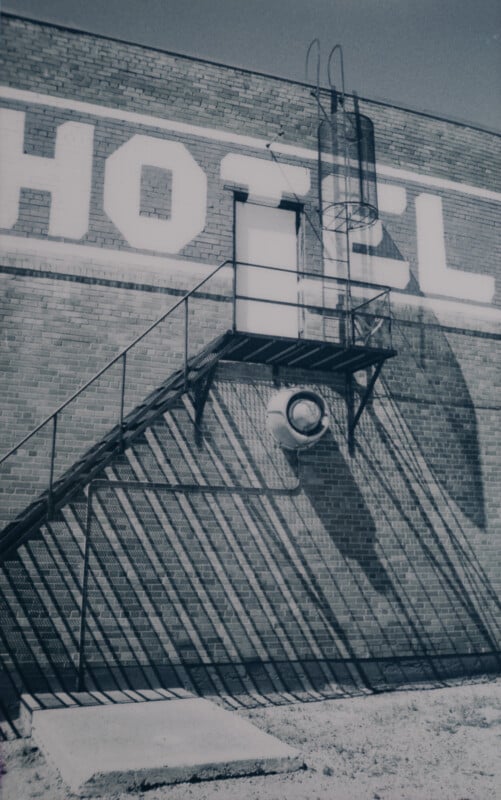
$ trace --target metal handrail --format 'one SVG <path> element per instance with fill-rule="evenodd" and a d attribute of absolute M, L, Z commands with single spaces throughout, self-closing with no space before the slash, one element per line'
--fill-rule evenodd
<path fill-rule="evenodd" d="M 121 420 L 123 417 L 123 389 L 125 378 L 125 359 L 128 352 L 181 305 L 188 302 L 188 299 L 225 266 L 233 263 L 231 259 L 227 259 L 215 269 L 175 303 L 129 344 L 122 350 L 91 378 L 75 392 L 10 450 L 0 458 L 0 465 L 12 455 L 61 412 L 110 368 L 122 358 L 124 359 L 124 366 L 122 372 Z M 56 436 L 56 425 L 53 434 L 53 450 Z"/>
<path fill-rule="evenodd" d="M 355 309 L 349 313 L 341 309 L 335 308 L 330 308 L 323 305 L 314 304 L 316 303 L 279 300 L 275 298 L 256 297 L 252 295 L 242 294 L 236 294 L 235 299 L 272 305 L 277 306 L 282 306 L 310 310 L 316 312 L 332 312 L 332 316 L 337 316 L 346 315 L 355 317 L 354 311 L 378 298 L 373 298 Z M 390 320 L 390 314 L 379 313 L 374 316 L 384 320 Z M 367 317 L 371 315 L 366 313 L 359 315 Z M 382 293 L 379 297 L 387 293 Z"/>
<path fill-rule="evenodd" d="M 12 455 L 53 419 L 119 360 L 126 357 L 127 353 L 172 313 L 184 303 L 188 303 L 189 298 L 225 266 L 233 263 L 232 259 L 226 259 L 182 297 L 171 306 L 147 328 L 106 364 L 85 383 L 60 405 L 2 457 L 0 459 L 0 465 Z M 237 261 L 236 266 L 257 268 L 269 271 L 288 273 L 296 275 L 297 277 L 331 281 L 335 283 L 349 284 L 373 290 L 377 289 L 381 290 L 379 294 L 351 310 L 354 312 L 382 295 L 391 291 L 391 287 L 379 284 L 375 284 L 354 280 L 349 281 L 345 278 L 310 272 L 300 272 L 295 270 L 241 261 Z M 123 395 L 121 401 L 121 418 L 123 415 Z M 125 359 L 122 378 L 123 387 L 125 372 Z M 188 323 L 185 319 L 185 328 Z"/>
<path fill-rule="evenodd" d="M 238 294 L 236 290 L 236 274 L 238 267 L 247 267 L 294 275 L 299 279 L 313 279 L 345 285 L 349 285 L 350 290 L 355 287 L 378 292 L 358 305 L 344 310 L 336 309 L 339 316 L 342 312 L 349 321 L 348 330 L 351 335 L 351 344 L 355 342 L 355 320 L 358 315 L 364 315 L 361 309 L 382 298 L 386 301 L 387 309 L 387 314 L 380 313 L 376 315 L 379 319 L 388 321 L 389 347 L 393 348 L 391 298 L 390 300 L 391 286 L 371 283 L 313 272 L 308 272 L 241 261 L 236 261 L 235 266 L 235 277 L 234 300 L 258 301 L 262 303 L 269 303 L 273 305 L 292 306 L 300 308 L 305 308 L 315 311 L 325 310 L 325 306 L 317 306 L 311 303 L 290 302 L 247 295 Z"/>
<path fill-rule="evenodd" d="M 344 312 L 351 323 L 352 343 L 355 339 L 354 328 L 356 311 L 383 296 L 387 295 L 390 338 L 391 343 L 391 310 L 389 297 L 390 287 L 349 280 L 319 273 L 306 272 L 290 269 L 236 261 L 232 258 L 224 261 L 171 306 L 130 343 L 108 362 L 91 378 L 61 404 L 0 459 L 0 465 L 13 455 L 41 430 L 52 422 L 47 502 L 49 515 L 53 508 L 53 491 L 59 414 L 73 401 L 77 398 L 108 370 L 122 359 L 122 366 L 120 382 L 120 402 L 118 416 L 120 433 L 124 432 L 124 414 L 127 365 L 127 354 L 153 330 L 178 308 L 184 306 L 183 324 L 184 340 L 184 365 L 183 369 L 185 390 L 188 386 L 189 366 L 189 299 L 224 267 L 231 264 L 233 268 L 232 290 L 233 314 L 233 330 L 236 330 L 236 301 L 242 299 L 267 302 L 266 298 L 254 298 L 240 295 L 237 291 L 237 271 L 238 267 L 255 268 L 276 272 L 293 274 L 299 279 L 314 279 L 346 285 L 350 292 L 353 285 L 374 291 L 379 290 L 378 294 L 354 308 L 349 309 Z M 294 304 L 285 301 L 273 300 L 267 301 L 276 305 L 290 305 L 321 310 L 326 307 L 299 303 L 299 298 Z"/>

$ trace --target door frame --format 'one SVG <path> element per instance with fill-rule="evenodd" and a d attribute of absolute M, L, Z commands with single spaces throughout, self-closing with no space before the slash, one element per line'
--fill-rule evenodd
<path fill-rule="evenodd" d="M 305 256 L 304 211 L 304 203 L 284 200 L 277 205 L 269 206 L 265 203 L 260 203 L 248 199 L 248 193 L 240 191 L 233 191 L 233 229 L 232 233 L 233 267 L 234 271 L 233 280 L 233 294 L 234 298 L 233 319 L 233 331 L 237 330 L 236 318 L 237 276 L 237 238 L 238 234 L 237 215 L 239 204 L 248 204 L 263 208 L 278 209 L 295 212 L 296 258 L 298 316 L 297 323 L 297 337 L 302 338 L 305 326 L 305 309 L 302 305 L 301 286 L 302 276 L 304 272 Z"/>

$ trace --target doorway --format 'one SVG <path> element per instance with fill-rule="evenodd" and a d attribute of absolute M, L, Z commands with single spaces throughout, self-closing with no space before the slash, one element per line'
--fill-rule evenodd
<path fill-rule="evenodd" d="M 275 208 L 237 200 L 235 206 L 236 301 L 236 327 L 238 331 L 250 332 L 298 339 L 302 330 L 302 310 L 300 306 L 300 285 L 301 217 L 299 208 Z"/>

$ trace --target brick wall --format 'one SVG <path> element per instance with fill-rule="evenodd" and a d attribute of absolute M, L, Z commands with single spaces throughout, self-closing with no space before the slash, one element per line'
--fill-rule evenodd
<path fill-rule="evenodd" d="M 230 691 L 236 678 L 228 665 L 246 664 L 245 681 L 311 691 L 352 680 L 377 684 L 499 667 L 499 452 L 499 200 L 498 137 L 485 131 L 370 101 L 360 102 L 375 124 L 380 193 L 405 199 L 399 210 L 382 210 L 382 241 L 355 244 L 359 275 L 370 280 L 378 258 L 391 276 L 409 267 L 409 282 L 393 291 L 395 358 L 386 365 L 373 402 L 361 418 L 355 456 L 347 454 L 344 387 L 336 378 L 317 375 L 314 381 L 328 401 L 335 421 L 330 435 L 303 457 L 300 491 L 290 497 L 275 490 L 296 485 L 294 466 L 263 433 L 264 405 L 272 387 L 271 375 L 252 367 L 221 366 L 206 411 L 203 443 L 195 437 L 186 404 L 159 421 L 133 449 L 114 464 L 108 477 L 165 481 L 214 481 L 242 488 L 253 474 L 257 496 L 237 491 L 188 497 L 102 490 L 96 493 L 89 590 L 88 661 L 97 685 L 109 685 L 109 679 L 156 683 L 173 679 Z M 24 153 L 53 159 L 56 130 L 66 121 L 93 126 L 92 178 L 87 231 L 79 239 L 50 233 L 50 192 L 22 187 L 17 222 L 0 230 L 2 298 L 2 358 L 7 378 L 0 389 L 3 450 L 13 445 L 216 265 L 233 255 L 233 193 L 220 178 L 220 163 L 230 152 L 270 160 L 265 144 L 283 130 L 276 152 L 280 164 L 310 169 L 311 189 L 305 199 L 307 268 L 321 270 L 316 222 L 316 108 L 309 87 L 3 15 L 2 108 L 25 113 Z M 75 672 L 85 505 L 75 501 L 6 564 L 3 584 L 5 677 L 41 687 L 45 679 L 71 681 Z M 134 135 L 182 143 L 207 178 L 207 208 L 204 228 L 179 249 L 134 246 L 104 211 L 105 161 Z M 70 465 L 115 422 L 121 369 L 119 364 L 61 422 L 58 474 Z M 180 313 L 153 334 L 130 361 L 127 407 L 131 408 L 181 363 L 183 322 Z M 46 483 L 51 431 L 47 427 L 2 472 L 2 511 L 5 522 Z M 230 278 L 221 274 L 191 308 L 193 352 L 228 326 Z M 443 239 L 450 290 L 433 291 L 434 272 L 422 256 L 426 231 L 418 230 L 419 197 L 425 194 L 443 221 Z M 139 217 L 168 220 L 177 197 L 162 173 L 149 166 L 142 172 Z M 479 297 L 460 296 L 463 272 L 479 276 Z M 292 370 L 280 378 L 298 386 L 310 382 L 311 377 Z M 484 279 L 497 278 L 492 297 Z"/>

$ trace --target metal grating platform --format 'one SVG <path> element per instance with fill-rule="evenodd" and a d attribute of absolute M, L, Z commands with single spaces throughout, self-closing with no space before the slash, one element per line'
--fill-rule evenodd
<path fill-rule="evenodd" d="M 393 349 L 354 345 L 350 347 L 340 343 L 271 336 L 238 332 L 229 335 L 231 340 L 225 342 L 224 360 L 248 363 L 258 363 L 274 366 L 293 367 L 312 370 L 353 372 L 373 366 L 397 355 L 397 351 Z"/>

